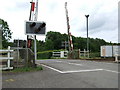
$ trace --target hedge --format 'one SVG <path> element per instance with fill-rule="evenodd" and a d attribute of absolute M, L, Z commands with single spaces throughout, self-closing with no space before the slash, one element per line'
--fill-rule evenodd
<path fill-rule="evenodd" d="M 38 53 L 37 55 L 37 59 L 50 59 L 52 56 L 52 52 L 46 52 L 44 53 Z"/>
<path fill-rule="evenodd" d="M 48 50 L 50 51 L 46 51 L 38 52 L 37 55 L 37 59 L 50 59 L 52 56 L 52 52 L 60 51 L 64 51 L 62 50 Z"/>

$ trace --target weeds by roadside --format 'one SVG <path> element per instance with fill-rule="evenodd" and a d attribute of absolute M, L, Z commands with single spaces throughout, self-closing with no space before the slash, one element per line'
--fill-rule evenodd
<path fill-rule="evenodd" d="M 43 70 L 42 66 L 37 66 L 36 68 L 30 67 L 25 67 L 15 68 L 12 70 L 8 70 L 10 71 L 6 70 L 8 71 L 2 71 L 2 73 L 14 73 L 23 72 L 27 72 L 38 71 Z"/>

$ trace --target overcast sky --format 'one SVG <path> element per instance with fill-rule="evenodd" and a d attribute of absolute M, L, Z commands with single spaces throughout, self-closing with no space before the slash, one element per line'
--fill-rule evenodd
<path fill-rule="evenodd" d="M 51 31 L 55 31 L 63 33 L 67 33 L 67 28 L 65 12 L 65 7 L 64 5 L 66 1 L 68 2 L 68 11 L 70 22 L 70 31 L 72 34 L 73 35 L 79 37 L 86 37 L 86 19 L 85 15 L 87 14 L 91 15 L 89 17 L 89 37 L 94 38 L 98 38 L 103 39 L 109 42 L 118 42 L 118 2 L 119 0 L 39 0 L 38 17 L 38 21 L 45 21 L 47 25 L 46 30 L 46 32 Z M 1 1 L 0 10 L 0 18 L 3 19 L 8 22 L 9 26 L 9 27 L 13 33 L 12 39 L 26 39 L 26 36 L 24 32 L 25 24 L 25 20 L 27 20 L 29 19 L 30 9 L 30 1 L 32 0 L 0 0 Z M 37 39 L 40 40 L 44 40 L 45 36 L 37 36 Z"/>

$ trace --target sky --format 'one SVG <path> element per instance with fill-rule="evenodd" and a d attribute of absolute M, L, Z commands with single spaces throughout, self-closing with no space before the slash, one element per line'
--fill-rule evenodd
<path fill-rule="evenodd" d="M 65 11 L 65 2 L 67 2 L 68 13 L 70 26 L 70 30 L 71 34 L 77 37 L 87 37 L 86 24 L 86 19 L 85 15 L 88 15 L 89 13 L 88 23 L 89 21 L 89 37 L 92 38 L 98 38 L 103 39 L 108 42 L 118 43 L 118 4 L 119 0 L 39 0 L 38 7 L 38 20 L 36 21 L 42 21 L 46 22 L 46 32 L 50 31 L 54 31 L 62 33 L 67 33 L 67 27 Z M 13 32 L 12 39 L 25 39 L 26 41 L 25 28 L 25 21 L 27 21 L 29 20 L 30 10 L 30 4 L 31 0 L 0 0 L 1 1 L 0 10 L 0 18 L 3 19 L 8 22 L 9 27 L 12 32 Z M 40 36 L 40 35 L 36 37 L 39 40 L 45 40 L 45 35 Z"/>

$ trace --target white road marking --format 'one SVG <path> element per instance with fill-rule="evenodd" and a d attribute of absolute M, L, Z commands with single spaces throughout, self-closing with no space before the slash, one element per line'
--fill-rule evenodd
<path fill-rule="evenodd" d="M 69 71 L 65 71 L 62 73 L 69 73 L 82 72 L 89 72 L 96 71 L 100 71 L 104 69 L 91 69 L 89 70 L 81 70 Z"/>
<path fill-rule="evenodd" d="M 111 70 L 103 69 L 105 71 L 116 73 L 120 73 L 120 72 L 115 71 Z"/>
<path fill-rule="evenodd" d="M 97 63 L 110 64 L 114 64 L 112 61 L 111 63 L 105 62 L 94 61 L 82 60 L 66 60 L 68 61 L 77 62 L 75 61 L 80 62 L 89 62 L 87 63 L 91 62 L 89 63 L 93 62 Z"/>
<path fill-rule="evenodd" d="M 67 71 L 61 71 L 52 67 L 42 64 L 36 63 L 39 65 L 41 65 L 48 68 L 58 72 L 61 73 L 70 73 L 81 72 L 85 72 L 98 71 L 103 71 L 101 70 L 114 73 L 118 73 L 116 74 L 120 73 L 120 72 L 115 71 L 106 69 L 95 69 L 83 70 L 79 70 Z M 81 65 L 83 64 L 81 64 L 69 63 L 68 64 Z"/>
<path fill-rule="evenodd" d="M 42 64 L 38 64 L 48 68 L 58 72 L 60 73 L 64 73 L 63 72 L 59 70 L 49 66 Z"/>
<path fill-rule="evenodd" d="M 69 71 L 61 71 L 52 67 L 42 64 L 38 64 L 48 68 L 58 72 L 61 73 L 68 73 L 81 72 L 86 72 L 97 71 L 104 70 L 102 69 L 95 69 L 85 70 L 81 70 Z"/>
<path fill-rule="evenodd" d="M 90 61 L 96 63 L 107 64 L 115 64 L 111 62 L 112 63 L 105 62 L 101 62 L 95 61 Z"/>
<path fill-rule="evenodd" d="M 75 65 L 84 66 L 81 64 L 71 63 L 67 63 L 70 64 Z"/>

